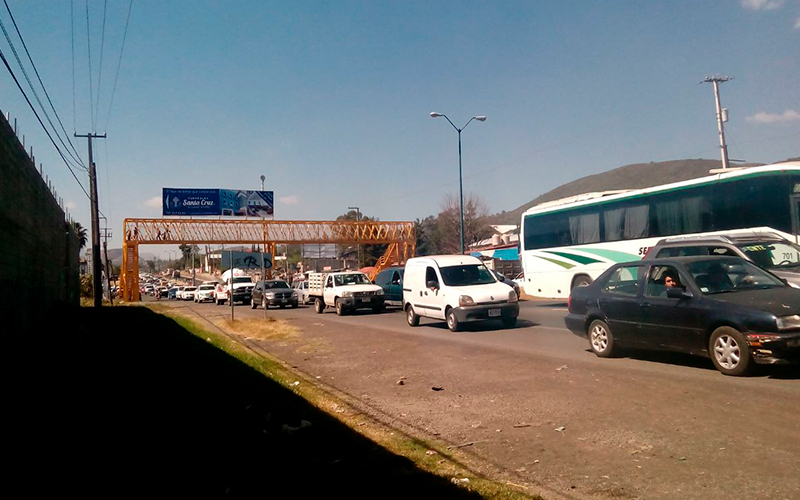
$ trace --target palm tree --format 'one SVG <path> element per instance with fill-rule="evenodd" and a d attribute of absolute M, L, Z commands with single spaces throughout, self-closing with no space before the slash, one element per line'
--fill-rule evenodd
<path fill-rule="evenodd" d="M 88 240 L 87 237 L 87 230 L 82 226 L 80 222 L 76 221 L 71 222 L 72 228 L 79 242 L 79 250 L 82 250 L 86 245 Z"/>

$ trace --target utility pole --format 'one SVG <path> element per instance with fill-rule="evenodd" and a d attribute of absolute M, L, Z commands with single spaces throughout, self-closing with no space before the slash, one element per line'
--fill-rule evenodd
<path fill-rule="evenodd" d="M 361 262 L 361 245 L 357 243 L 357 265 L 359 269 L 362 267 Z M 349 210 L 356 210 L 357 214 L 357 222 L 360 221 L 361 214 L 360 211 L 360 207 L 348 207 Z M 357 229 L 357 233 L 361 233 L 359 229 Z"/>
<path fill-rule="evenodd" d="M 112 306 L 113 304 L 113 297 L 112 293 L 111 284 L 110 262 L 108 257 L 107 248 L 107 240 L 112 237 L 112 229 L 105 226 L 101 228 L 103 240 L 103 248 L 105 263 L 105 271 L 107 280 L 108 292 L 108 299 Z M 107 219 L 106 222 L 107 225 Z"/>
<path fill-rule="evenodd" d="M 92 142 L 92 138 L 105 139 L 107 134 L 98 135 L 90 133 L 83 135 L 75 134 L 75 138 L 88 138 L 88 144 L 90 189 L 91 221 L 92 231 L 92 263 L 93 283 L 94 307 L 102 307 L 102 296 L 100 290 L 102 290 L 100 252 L 99 215 L 96 174 L 96 168 L 93 161 Z"/>
<path fill-rule="evenodd" d="M 703 83 L 712 83 L 714 88 L 715 98 L 716 113 L 720 143 L 722 162 L 722 169 L 727 171 L 729 164 L 727 146 L 725 141 L 724 128 L 723 123 L 728 120 L 728 112 L 727 108 L 722 108 L 721 105 L 719 91 L 719 84 L 730 80 L 733 78 L 726 76 L 720 77 L 708 77 L 703 80 Z"/>

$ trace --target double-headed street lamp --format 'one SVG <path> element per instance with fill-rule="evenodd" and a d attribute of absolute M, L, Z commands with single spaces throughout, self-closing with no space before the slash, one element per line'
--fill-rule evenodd
<path fill-rule="evenodd" d="M 436 112 L 431 112 L 430 115 L 432 118 L 445 117 L 450 124 L 458 133 L 459 168 L 459 181 L 460 203 L 460 230 L 461 252 L 462 256 L 464 253 L 464 219 L 463 196 L 462 168 L 461 133 L 473 120 L 484 122 L 486 120 L 486 116 L 474 116 L 461 128 L 456 127 L 452 121 L 444 114 Z"/>

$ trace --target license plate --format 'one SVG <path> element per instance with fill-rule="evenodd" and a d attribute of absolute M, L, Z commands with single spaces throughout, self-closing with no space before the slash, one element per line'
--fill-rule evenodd
<path fill-rule="evenodd" d="M 281 301 L 282 303 L 286 303 L 287 301 L 287 299 L 282 299 Z"/>
<path fill-rule="evenodd" d="M 501 310 L 499 309 L 489 309 L 488 314 L 489 317 L 496 317 L 501 315 Z"/>
<path fill-rule="evenodd" d="M 365 298 L 361 298 L 361 301 L 364 302 L 370 302 L 371 300 L 371 298 L 367 297 Z"/>

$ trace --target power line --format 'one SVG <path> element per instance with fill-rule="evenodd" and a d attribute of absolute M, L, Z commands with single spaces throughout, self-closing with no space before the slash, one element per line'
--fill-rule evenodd
<path fill-rule="evenodd" d="M 39 82 L 43 90 L 53 112 L 60 126 L 63 133 L 71 147 L 77 158 L 74 155 L 73 158 L 80 163 L 82 167 L 86 168 L 86 167 L 72 142 L 69 138 L 69 136 L 58 113 L 55 108 L 53 103 L 39 73 L 16 22 L 14 17 L 6 0 L 3 1 L 15 28 L 17 34 L 27 55 Z"/>
<path fill-rule="evenodd" d="M 71 0 L 71 37 L 72 59 L 72 86 L 73 108 L 73 129 L 75 133 L 77 131 L 76 116 L 76 98 L 75 75 L 75 47 L 74 24 L 74 0 Z"/>
<path fill-rule="evenodd" d="M 89 69 L 89 73 L 88 75 L 89 79 L 90 101 L 90 119 L 92 122 L 92 131 L 95 132 L 96 130 L 96 126 L 94 122 L 94 102 L 93 93 L 92 74 L 91 51 L 90 34 L 89 9 L 88 0 L 86 0 L 86 13 L 87 35 L 88 63 Z"/>
<path fill-rule="evenodd" d="M 1 49 L 0 50 L 0 57 L 16 84 L 18 88 L 23 95 L 28 104 L 53 145 L 59 154 L 72 175 L 86 196 L 90 198 L 88 193 L 78 178 L 64 155 L 52 137 L 49 131 L 45 126 L 38 113 L 25 92 L 10 66 Z"/>
<path fill-rule="evenodd" d="M 50 125 L 61 143 L 67 149 L 67 153 L 79 164 L 84 168 L 81 161 L 76 159 L 69 150 L 61 137 L 58 133 L 56 128 L 49 116 L 37 92 L 30 79 L 11 39 L 1 18 L 0 21 L 0 26 L 20 68 L 35 98 L 43 112 L 44 115 Z"/>
<path fill-rule="evenodd" d="M 101 47 L 99 67 L 98 83 L 97 88 L 98 90 L 97 105 L 95 113 L 94 122 L 96 124 L 98 116 L 100 106 L 101 84 L 103 61 L 104 47 L 105 31 L 106 21 L 107 7 L 107 0 L 104 1 L 103 19 L 101 41 Z"/>
<path fill-rule="evenodd" d="M 106 122 L 104 129 L 107 131 L 109 121 L 112 107 L 113 107 L 114 97 L 120 71 L 121 63 L 130 20 L 132 8 L 133 0 L 130 0 L 129 4 L 129 8 L 126 21 L 120 54 L 113 87 Z"/>

